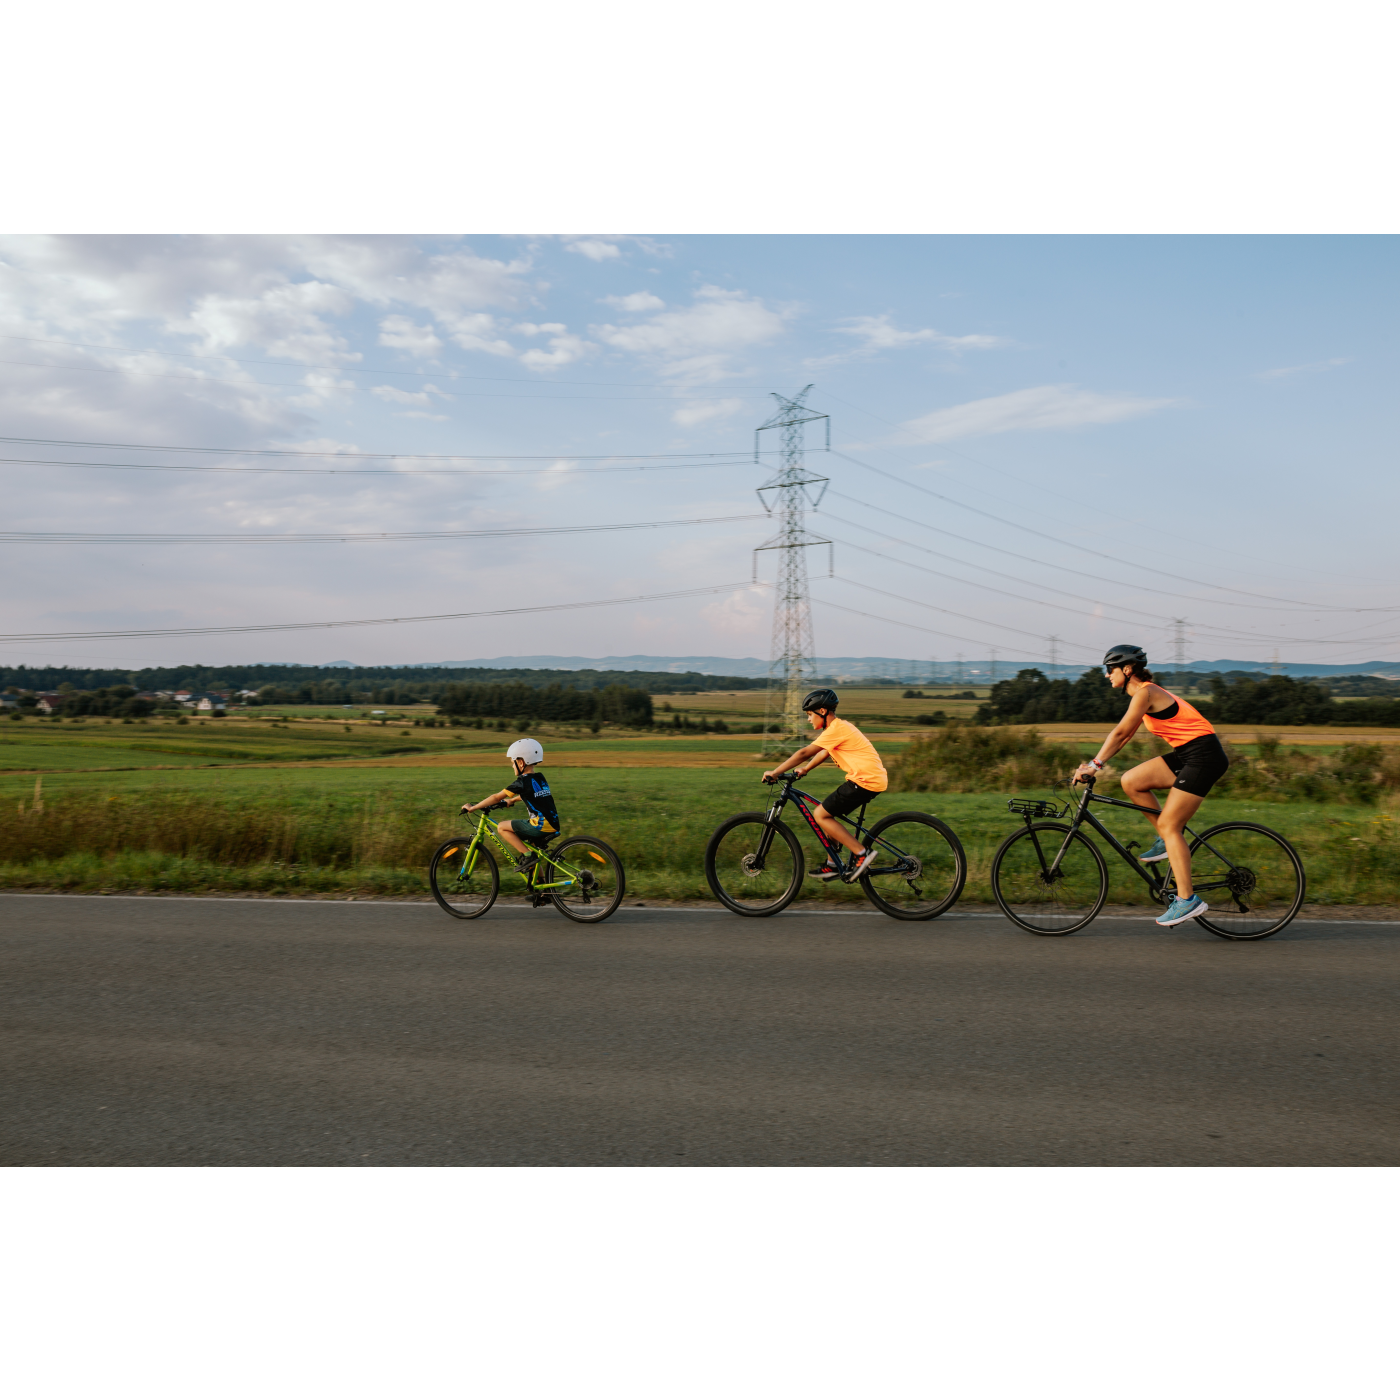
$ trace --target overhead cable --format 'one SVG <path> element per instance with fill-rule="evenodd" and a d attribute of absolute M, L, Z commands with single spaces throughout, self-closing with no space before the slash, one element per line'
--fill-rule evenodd
<path fill-rule="evenodd" d="M 755 585 L 746 581 L 661 593 L 576 602 L 444 614 L 377 618 L 327 622 L 264 624 L 254 625 L 16 634 L 0 635 L 0 644 L 11 644 L 108 638 L 169 637 L 298 631 L 402 624 L 530 614 L 679 599 L 749 588 Z"/>

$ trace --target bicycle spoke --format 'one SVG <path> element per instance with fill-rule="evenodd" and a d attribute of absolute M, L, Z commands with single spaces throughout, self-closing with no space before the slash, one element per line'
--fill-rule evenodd
<path fill-rule="evenodd" d="M 1293 919 L 1305 896 L 1305 878 L 1300 860 L 1290 845 L 1278 834 L 1251 823 L 1228 823 L 1205 832 L 1192 846 L 1192 872 L 1195 889 L 1211 908 L 1196 921 L 1218 936 L 1233 940 L 1252 940 L 1272 935 Z"/>
<path fill-rule="evenodd" d="M 875 826 L 869 838 L 877 853 L 876 861 L 859 882 L 875 906 L 895 918 L 918 920 L 934 917 L 950 908 L 961 892 L 966 872 L 965 856 L 955 834 L 941 822 L 927 814 L 908 812 L 895 814 Z"/>
<path fill-rule="evenodd" d="M 1057 935 L 1070 933 L 1090 922 L 1106 900 L 1107 874 L 1100 852 L 1085 838 L 1077 832 L 1060 855 L 1069 828 L 1040 824 L 1009 837 L 994 856 L 992 871 L 993 892 L 1004 913 L 1020 926 L 1038 934 Z"/>
<path fill-rule="evenodd" d="M 482 844 L 471 850 L 471 838 L 460 838 L 443 844 L 433 856 L 429 870 L 429 884 L 435 899 L 444 910 L 458 918 L 469 919 L 478 917 L 489 909 L 495 901 L 499 887 L 499 875 L 494 857 Z"/>
<path fill-rule="evenodd" d="M 578 922 L 599 922 L 612 914 L 620 904 L 625 893 L 625 877 L 621 861 L 611 847 L 593 837 L 579 836 L 562 841 L 551 854 L 541 856 L 535 882 L 535 889 L 548 892 L 559 912 Z"/>
<path fill-rule="evenodd" d="M 741 814 L 727 822 L 713 835 L 705 856 L 706 877 L 714 894 L 732 911 L 748 915 L 765 915 L 778 912 L 794 899 L 805 867 L 798 839 L 780 822 L 770 832 L 763 813 Z"/>

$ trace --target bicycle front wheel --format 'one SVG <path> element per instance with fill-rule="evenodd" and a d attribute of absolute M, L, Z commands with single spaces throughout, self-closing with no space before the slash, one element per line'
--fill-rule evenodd
<path fill-rule="evenodd" d="M 563 840 L 550 854 L 541 856 L 535 883 L 535 889 L 546 888 L 556 908 L 567 917 L 578 922 L 597 923 L 611 916 L 625 897 L 625 872 L 620 859 L 610 846 L 592 837 L 579 835 Z"/>
<path fill-rule="evenodd" d="M 434 897 L 440 907 L 456 918 L 473 919 L 485 914 L 495 902 L 499 888 L 499 872 L 493 855 L 483 844 L 471 853 L 472 838 L 457 838 L 443 843 L 432 857 L 429 870 L 429 883 Z"/>
<path fill-rule="evenodd" d="M 1293 920 L 1304 901 L 1306 885 L 1304 868 L 1296 851 L 1282 836 L 1261 825 L 1239 822 L 1217 825 L 1196 838 L 1191 846 L 1193 887 L 1211 908 L 1195 921 L 1222 938 L 1238 941 L 1258 940 L 1273 935 Z"/>
<path fill-rule="evenodd" d="M 869 842 L 877 851 L 876 861 L 858 881 L 867 897 L 881 912 L 900 920 L 927 920 L 939 916 L 953 906 L 961 894 L 966 878 L 966 859 L 960 840 L 948 825 L 928 814 L 911 811 L 892 814 L 878 823 L 870 833 Z"/>
<path fill-rule="evenodd" d="M 1108 882 L 1106 865 L 1096 845 L 1070 827 L 1052 823 L 1035 823 L 1007 838 L 993 855 L 991 882 L 995 899 L 1005 915 L 1023 929 L 1041 936 L 1063 936 L 1083 928 L 1097 916 L 1106 901 Z M 1051 870 L 1063 845 L 1065 853 Z"/>
<path fill-rule="evenodd" d="M 770 833 L 765 812 L 741 813 L 720 826 L 712 836 L 705 852 L 705 876 L 713 893 L 729 910 L 744 916 L 768 916 L 780 911 L 794 900 L 804 877 L 804 858 L 798 838 L 781 822 L 775 822 Z M 769 838 L 766 851 L 763 847 L 765 837 Z"/>

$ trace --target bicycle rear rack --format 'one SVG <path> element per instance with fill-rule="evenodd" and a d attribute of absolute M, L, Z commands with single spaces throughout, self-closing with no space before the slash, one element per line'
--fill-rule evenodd
<path fill-rule="evenodd" d="M 1043 800 L 1019 798 L 1008 799 L 1008 810 L 1027 818 L 1064 818 L 1070 809 L 1067 803 L 1062 810 L 1057 802 Z"/>

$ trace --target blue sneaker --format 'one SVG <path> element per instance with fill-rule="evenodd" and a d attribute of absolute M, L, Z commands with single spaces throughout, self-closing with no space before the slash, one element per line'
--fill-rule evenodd
<path fill-rule="evenodd" d="M 1163 861 L 1168 859 L 1168 854 L 1163 840 L 1159 838 L 1154 844 L 1140 855 L 1137 859 L 1142 863 L 1154 863 Z"/>
<path fill-rule="evenodd" d="M 1197 917 L 1208 911 L 1208 905 L 1198 894 L 1186 899 L 1178 897 L 1171 904 L 1155 921 L 1160 926 L 1173 926 Z"/>

